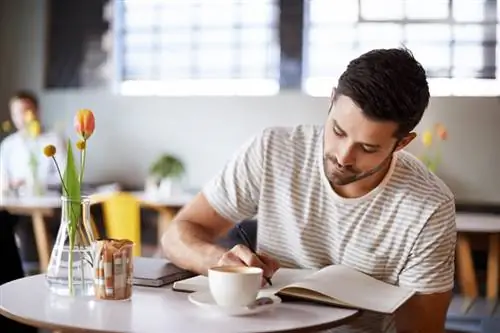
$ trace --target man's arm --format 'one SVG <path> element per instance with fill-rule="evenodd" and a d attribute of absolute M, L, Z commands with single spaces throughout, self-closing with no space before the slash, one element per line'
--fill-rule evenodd
<path fill-rule="evenodd" d="M 445 329 L 444 325 L 446 320 L 446 316 L 452 296 L 452 291 L 445 291 L 447 292 L 428 294 L 419 294 L 414 296 L 399 309 L 396 314 L 396 321 L 397 333 L 444 333 Z"/>
<path fill-rule="evenodd" d="M 446 316 L 451 299 L 454 280 L 454 267 L 456 236 L 455 211 L 454 199 L 441 205 L 428 220 L 413 248 L 409 259 L 400 276 L 400 285 L 417 290 L 417 294 L 413 297 L 396 312 L 396 325 L 398 333 L 444 333 Z"/>
<path fill-rule="evenodd" d="M 214 210 L 203 193 L 199 193 L 194 199 L 179 212 L 162 237 L 162 245 L 164 252 L 168 258 L 178 266 L 200 274 L 206 274 L 209 267 L 216 265 L 219 260 L 227 250 L 215 244 L 216 239 L 228 231 L 235 223 L 223 217 Z"/>
<path fill-rule="evenodd" d="M 206 274 L 208 268 L 217 264 L 222 260 L 228 262 L 241 260 L 247 263 L 255 259 L 244 247 L 237 247 L 231 252 L 215 244 L 216 240 L 227 232 L 236 222 L 256 216 L 260 191 L 264 145 L 263 132 L 245 144 L 233 157 L 220 173 L 204 188 L 203 192 L 197 195 L 192 202 L 187 205 L 179 212 L 162 237 L 162 246 L 165 254 L 173 262 L 179 266 L 201 274 Z"/>

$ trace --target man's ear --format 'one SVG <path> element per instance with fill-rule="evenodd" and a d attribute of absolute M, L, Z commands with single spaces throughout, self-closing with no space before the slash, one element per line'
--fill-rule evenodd
<path fill-rule="evenodd" d="M 395 151 L 399 151 L 399 150 L 403 149 L 416 138 L 417 134 L 415 132 L 411 132 L 404 137 L 405 138 L 400 139 L 397 146 L 396 147 Z"/>

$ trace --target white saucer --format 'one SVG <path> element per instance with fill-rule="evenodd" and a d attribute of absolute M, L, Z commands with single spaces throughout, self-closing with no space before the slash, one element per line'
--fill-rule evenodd
<path fill-rule="evenodd" d="M 270 301 L 270 303 L 257 305 L 250 307 L 221 307 L 216 304 L 210 292 L 208 291 L 200 291 L 189 294 L 188 298 L 190 302 L 202 308 L 220 313 L 231 316 L 242 316 L 251 315 L 259 313 L 273 309 L 282 302 L 279 297 L 272 295 L 267 296 L 266 299 Z"/>

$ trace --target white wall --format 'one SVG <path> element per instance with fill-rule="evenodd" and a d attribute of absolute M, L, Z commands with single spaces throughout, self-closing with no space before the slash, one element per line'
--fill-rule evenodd
<path fill-rule="evenodd" d="M 73 113 L 80 108 L 94 109 L 97 120 L 96 134 L 90 141 L 87 179 L 98 181 L 116 180 L 135 185 L 141 184 L 149 163 L 159 152 L 166 151 L 179 155 L 187 164 L 189 185 L 195 187 L 201 186 L 219 169 L 234 150 L 250 135 L 265 126 L 306 123 L 321 124 L 326 115 L 327 99 L 315 98 L 298 93 L 292 93 L 271 97 L 226 98 L 218 97 L 154 97 L 122 97 L 99 91 L 43 91 L 42 86 L 44 55 L 44 12 L 43 1 L 31 0 L 1 1 L 0 7 L 0 101 L 5 105 L 8 95 L 16 88 L 31 88 L 40 93 L 43 111 L 43 121 L 48 124 L 58 121 L 64 121 L 70 134 Z M 421 128 L 439 120 L 447 125 L 450 133 L 440 174 L 455 192 L 458 200 L 488 203 L 500 203 L 500 155 L 497 148 L 500 141 L 500 134 L 496 131 L 500 121 L 500 104 L 498 98 L 450 98 L 433 98 Z M 413 145 L 412 150 L 417 149 L 419 145 Z"/>

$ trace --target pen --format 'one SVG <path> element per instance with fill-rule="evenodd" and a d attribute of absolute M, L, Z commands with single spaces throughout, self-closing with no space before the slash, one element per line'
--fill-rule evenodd
<path fill-rule="evenodd" d="M 246 244 L 246 245 L 257 257 L 260 261 L 260 258 L 253 247 L 252 248 L 251 243 L 246 233 L 242 227 L 240 226 L 242 225 L 237 224 L 236 226 L 240 234 L 240 235 Z M 264 278 L 269 285 L 272 286 L 272 283 L 269 277 L 264 276 Z"/>

